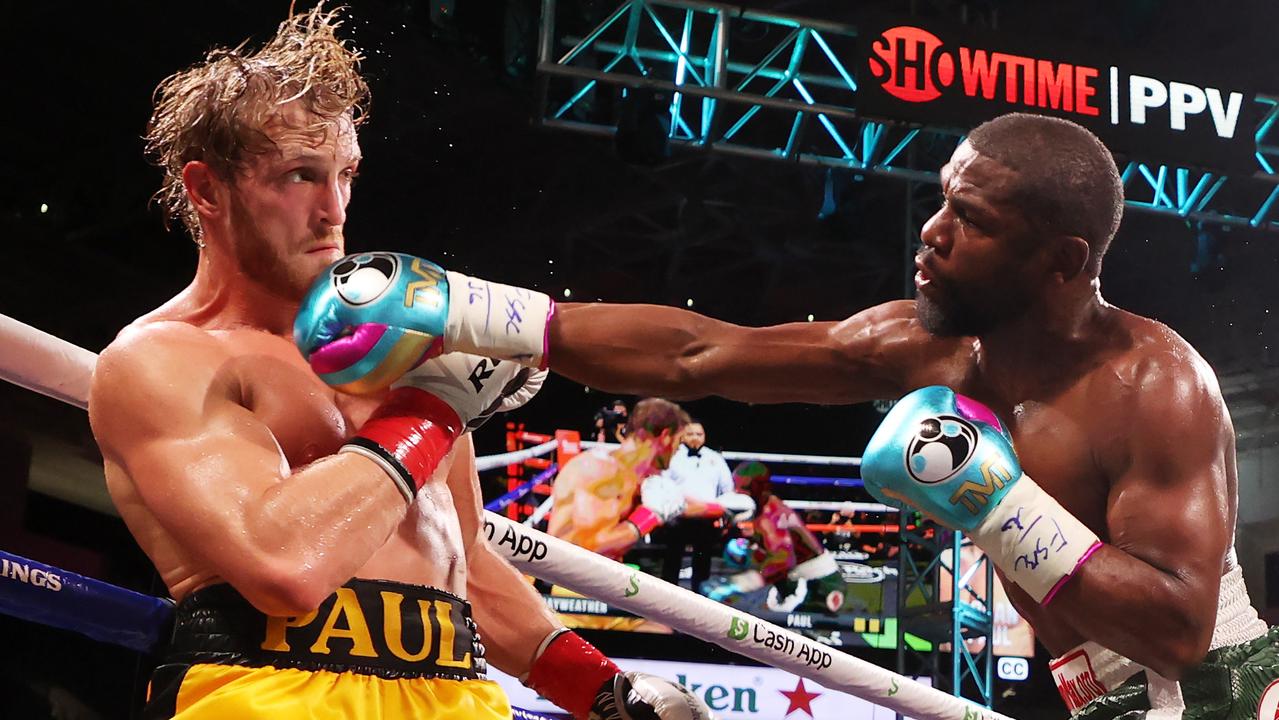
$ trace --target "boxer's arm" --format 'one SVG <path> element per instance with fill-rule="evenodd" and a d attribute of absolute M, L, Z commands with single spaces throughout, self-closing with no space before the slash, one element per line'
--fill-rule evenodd
<path fill-rule="evenodd" d="M 589 549 L 603 556 L 620 560 L 643 536 L 635 525 L 628 521 L 624 521 L 609 529 L 601 532 L 596 537 L 595 547 Z"/>
<path fill-rule="evenodd" d="M 90 399 L 90 421 L 106 462 L 120 468 L 130 479 L 150 515 L 184 550 L 233 586 L 264 613 L 293 616 L 311 610 L 336 587 L 350 578 L 384 542 L 405 512 L 404 498 L 382 469 L 372 461 L 350 453 L 329 457 L 291 473 L 270 430 L 245 406 L 253 403 L 231 369 L 231 357 L 203 332 L 172 324 L 127 332 L 101 356 L 96 367 Z"/>
<path fill-rule="evenodd" d="M 789 528 L 793 546 L 797 548 L 801 547 L 805 549 L 810 557 L 820 555 L 826 552 L 826 548 L 811 530 L 807 526 L 803 519 L 796 514 Z"/>
<path fill-rule="evenodd" d="M 725 509 L 723 505 L 714 501 L 706 501 L 695 498 L 691 496 L 685 496 L 684 501 L 684 509 L 680 516 L 688 518 L 706 518 L 715 519 L 721 517 L 725 514 Z"/>
<path fill-rule="evenodd" d="M 787 538 L 787 531 L 780 529 L 774 521 L 772 513 L 764 515 L 762 507 L 755 520 L 757 524 L 754 535 L 762 549 L 763 558 L 756 568 L 767 584 L 771 584 L 785 577 L 786 573 L 797 564 L 793 546 L 784 542 Z"/>
<path fill-rule="evenodd" d="M 529 687 L 582 720 L 623 720 L 627 718 L 688 718 L 692 720 L 712 720 L 712 715 L 701 701 L 676 684 L 661 679 L 635 674 L 622 674 L 619 668 L 590 644 L 563 628 L 533 589 L 511 565 L 494 553 L 482 535 L 482 510 L 473 450 L 468 436 L 458 441 L 467 447 L 459 449 L 449 479 L 463 532 L 471 540 L 466 549 L 468 561 L 468 593 L 489 663 L 518 678 Z"/>
<path fill-rule="evenodd" d="M 1064 586 L 1048 607 L 1054 619 L 1064 620 L 1079 633 L 1172 679 L 1203 660 L 1213 633 L 1222 566 L 1233 535 L 1235 489 L 1232 481 L 1233 429 L 1215 381 L 1206 367 L 1187 367 L 1187 361 L 1174 359 L 1166 367 L 1150 369 L 1128 392 L 1131 411 L 1106 417 L 1123 440 L 1105 449 L 1097 459 L 1112 479 L 1107 502 L 1105 545 Z"/>
<path fill-rule="evenodd" d="M 467 540 L 465 547 L 467 564 L 467 593 L 486 653 L 486 661 L 510 675 L 520 677 L 529 671 L 540 643 L 551 632 L 561 626 L 540 596 L 517 570 L 494 552 L 483 535 L 483 511 L 472 437 L 468 434 L 458 440 L 448 478 L 463 533 Z"/>
<path fill-rule="evenodd" d="M 898 396 L 922 383 L 919 379 L 960 366 L 959 359 L 972 352 L 970 340 L 933 338 L 916 321 L 913 302 L 901 301 L 873 307 L 838 323 L 827 322 L 795 323 L 759 328 L 734 325 L 675 308 L 649 305 L 558 304 L 548 330 L 548 360 L 553 370 L 583 384 L 619 394 L 658 395 L 680 400 L 715 395 L 745 402 L 843 404 Z"/>

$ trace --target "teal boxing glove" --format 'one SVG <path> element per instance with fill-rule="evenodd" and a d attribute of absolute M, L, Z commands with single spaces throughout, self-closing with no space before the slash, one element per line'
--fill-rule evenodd
<path fill-rule="evenodd" d="M 1039 602 L 1047 604 L 1063 584 L 1102 544 L 1096 535 L 1022 472 L 1009 432 L 989 408 L 944 386 L 928 386 L 906 395 L 893 407 L 869 442 L 862 459 L 862 477 L 868 492 L 886 504 L 917 509 L 944 525 L 967 532 L 1003 573 Z"/>
<path fill-rule="evenodd" d="M 702 595 L 721 603 L 732 605 L 737 603 L 746 595 L 763 589 L 769 585 L 763 575 L 755 570 L 747 570 L 728 577 L 717 576 L 702 582 L 699 590 Z"/>
<path fill-rule="evenodd" d="M 513 361 L 532 367 L 545 367 L 545 333 L 554 305 L 548 295 L 447 271 L 428 261 L 401 253 L 373 252 L 349 255 L 326 269 L 312 284 L 301 304 L 293 327 L 294 342 L 317 374 L 329 385 L 346 392 L 365 394 L 384 389 L 427 358 L 455 351 Z"/>

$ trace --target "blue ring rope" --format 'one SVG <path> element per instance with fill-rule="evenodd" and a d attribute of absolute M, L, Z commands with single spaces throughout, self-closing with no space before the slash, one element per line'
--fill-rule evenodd
<path fill-rule="evenodd" d="M 547 469 L 539 473 L 529 480 L 486 504 L 483 509 L 494 512 L 499 512 L 528 493 L 536 485 L 544 481 L 557 472 L 558 468 L 557 464 L 551 464 Z"/>

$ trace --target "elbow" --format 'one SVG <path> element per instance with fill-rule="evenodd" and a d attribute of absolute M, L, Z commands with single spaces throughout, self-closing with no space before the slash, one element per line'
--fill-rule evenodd
<path fill-rule="evenodd" d="M 262 572 L 234 585 L 244 598 L 258 610 L 270 616 L 285 617 L 303 616 L 315 611 L 337 587 L 317 577 L 315 572 L 293 568 Z"/>
<path fill-rule="evenodd" d="M 1206 621 L 1189 618 L 1184 618 L 1179 631 L 1163 633 L 1163 642 L 1154 644 L 1155 653 L 1143 663 L 1165 678 L 1175 681 L 1181 680 L 1193 669 L 1202 663 L 1209 650 L 1213 631 L 1213 618 Z"/>
<path fill-rule="evenodd" d="M 1147 666 L 1166 679 L 1173 681 L 1180 681 L 1189 674 L 1191 670 L 1201 663 L 1206 652 L 1202 654 L 1191 652 L 1187 650 L 1173 650 L 1170 654 L 1151 659 Z"/>
<path fill-rule="evenodd" d="M 704 346 L 694 346 L 685 349 L 671 362 L 666 365 L 662 386 L 662 395 L 673 400 L 690 400 L 705 396 L 709 384 L 706 371 L 707 359 Z"/>
<path fill-rule="evenodd" d="M 1167 663 L 1167 667 L 1154 669 L 1169 680 L 1180 681 L 1203 662 L 1208 652 L 1210 643 L 1206 642 L 1185 642 L 1173 650 Z"/>

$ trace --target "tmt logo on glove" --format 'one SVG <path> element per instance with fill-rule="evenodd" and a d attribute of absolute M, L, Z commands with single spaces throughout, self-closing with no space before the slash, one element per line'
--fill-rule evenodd
<path fill-rule="evenodd" d="M 401 264 L 398 256 L 388 253 L 369 253 L 360 255 L 352 255 L 340 261 L 330 272 L 330 281 L 335 291 L 342 300 L 353 306 L 365 305 L 378 299 L 395 283 L 401 270 Z"/>
<path fill-rule="evenodd" d="M 997 504 L 1021 472 L 1011 445 L 1011 437 L 994 413 L 976 401 L 941 386 L 929 386 L 906 395 L 890 411 L 868 445 L 862 463 L 863 480 L 868 491 L 885 504 L 914 507 L 951 528 L 972 531 L 980 522 L 992 504 Z"/>
<path fill-rule="evenodd" d="M 975 452 L 979 433 L 975 427 L 965 419 L 952 415 L 938 415 L 921 420 L 911 441 L 907 443 L 905 460 L 907 473 L 916 481 L 926 484 L 934 484 L 950 479 L 964 468 Z"/>

